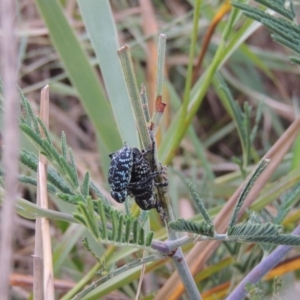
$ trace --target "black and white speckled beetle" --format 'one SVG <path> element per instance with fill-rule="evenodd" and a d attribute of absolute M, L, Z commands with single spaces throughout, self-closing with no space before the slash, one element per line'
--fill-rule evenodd
<path fill-rule="evenodd" d="M 118 202 L 124 202 L 128 194 L 133 197 L 140 208 L 144 210 L 149 210 L 153 208 L 159 209 L 158 201 L 154 192 L 154 185 L 155 187 L 154 178 L 161 172 L 154 172 L 151 167 L 146 157 L 147 152 L 152 152 L 152 159 L 154 159 L 154 149 L 155 145 L 153 140 L 152 149 L 142 152 L 136 148 L 131 148 L 126 145 L 118 151 L 110 155 L 112 161 L 109 169 L 108 180 L 111 187 L 111 196 Z M 168 185 L 164 182 L 164 186 Z"/>
<path fill-rule="evenodd" d="M 131 175 L 133 164 L 133 149 L 126 145 L 118 151 L 109 155 L 111 162 L 108 174 L 108 182 L 111 187 L 111 195 L 116 201 L 120 203 L 124 202 L 128 194 L 128 185 L 131 179 Z"/>
<path fill-rule="evenodd" d="M 154 178 L 159 172 L 153 172 L 148 161 L 145 157 L 146 152 L 142 151 L 141 153 L 138 149 L 134 148 L 133 151 L 133 165 L 130 183 L 129 183 L 128 187 L 128 191 L 131 196 L 135 199 L 135 201 L 140 208 L 144 210 L 149 210 L 153 208 L 157 208 L 157 201 L 156 196 L 154 192 Z M 152 149 L 148 151 L 152 151 Z"/>

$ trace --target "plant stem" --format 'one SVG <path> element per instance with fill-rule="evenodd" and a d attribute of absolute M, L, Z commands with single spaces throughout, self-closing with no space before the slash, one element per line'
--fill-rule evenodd
<path fill-rule="evenodd" d="M 45 217 L 53 220 L 57 220 L 66 222 L 71 223 L 77 223 L 77 222 L 73 217 L 71 214 L 63 213 L 56 211 L 48 209 L 44 209 L 28 201 L 21 198 L 18 198 L 16 204 L 16 211 L 17 213 L 25 218 L 30 219 L 35 219 L 39 217 Z M 4 190 L 0 187 L 0 203 L 2 206 L 3 199 L 5 194 Z"/>
<path fill-rule="evenodd" d="M 127 88 L 130 98 L 131 103 L 134 113 L 136 119 L 137 127 L 141 141 L 143 149 L 148 149 L 151 145 L 151 141 L 148 130 L 143 110 L 141 103 L 137 82 L 135 75 L 129 46 L 125 44 L 118 52 L 119 57 L 121 62 L 123 72 Z"/>

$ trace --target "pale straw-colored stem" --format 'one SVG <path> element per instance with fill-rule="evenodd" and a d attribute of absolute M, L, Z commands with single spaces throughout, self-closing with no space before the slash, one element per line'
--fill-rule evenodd
<path fill-rule="evenodd" d="M 43 299 L 48 300 L 54 300 L 55 298 L 54 294 L 53 271 L 52 258 L 51 239 L 50 230 L 49 219 L 45 218 L 41 218 L 41 231 L 42 237 L 43 259 Z M 47 180 L 47 158 L 40 153 L 39 157 L 38 172 L 38 201 L 41 207 L 47 209 L 48 207 Z M 47 85 L 41 90 L 41 99 L 40 118 L 44 123 L 46 128 L 49 129 L 49 86 Z M 45 138 L 44 132 L 40 128 L 42 137 Z"/>

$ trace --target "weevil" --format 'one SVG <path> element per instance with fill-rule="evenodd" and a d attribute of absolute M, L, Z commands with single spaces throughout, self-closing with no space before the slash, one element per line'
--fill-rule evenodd
<path fill-rule="evenodd" d="M 131 179 L 131 175 L 133 164 L 133 149 L 129 147 L 126 144 L 118 151 L 110 154 L 111 162 L 108 174 L 108 182 L 111 187 L 111 195 L 116 201 L 120 203 L 124 202 L 128 194 L 128 185 Z"/>
<path fill-rule="evenodd" d="M 150 151 L 152 160 L 154 160 L 154 150 L 155 144 L 153 139 L 152 148 L 145 151 L 136 148 L 132 148 L 126 145 L 116 152 L 109 155 L 111 159 L 111 162 L 108 175 L 108 181 L 111 187 L 111 196 L 119 203 L 123 203 L 128 195 L 132 196 L 139 207 L 144 210 L 149 210 L 155 207 L 159 212 L 161 208 L 158 202 L 157 196 L 154 192 L 154 188 L 156 185 L 167 186 L 167 181 L 162 184 L 155 184 L 154 179 L 158 174 L 164 173 L 163 168 L 158 172 L 154 172 L 146 156 Z"/>

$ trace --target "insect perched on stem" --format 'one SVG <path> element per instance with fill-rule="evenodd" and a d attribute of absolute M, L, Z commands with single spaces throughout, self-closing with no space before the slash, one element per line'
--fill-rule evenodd
<path fill-rule="evenodd" d="M 139 207 L 144 210 L 148 210 L 155 208 L 160 212 L 160 205 L 157 196 L 154 192 L 154 187 L 159 184 L 155 184 L 154 179 L 158 174 L 164 173 L 163 169 L 158 172 L 154 172 L 146 154 L 150 153 L 154 163 L 154 150 L 155 144 L 153 139 L 152 148 L 146 151 L 135 148 L 131 148 L 126 145 L 116 152 L 109 155 L 111 159 L 111 163 L 108 175 L 108 181 L 111 187 L 111 196 L 119 203 L 123 203 L 128 195 L 132 196 Z M 167 181 L 161 185 L 167 186 Z"/>
<path fill-rule="evenodd" d="M 122 203 L 124 202 L 128 194 L 128 185 L 131 179 L 131 175 L 133 164 L 133 149 L 125 145 L 121 149 L 114 153 L 112 153 L 108 156 L 111 158 L 111 162 L 108 174 L 108 182 L 111 187 L 111 195 L 117 202 Z"/>

